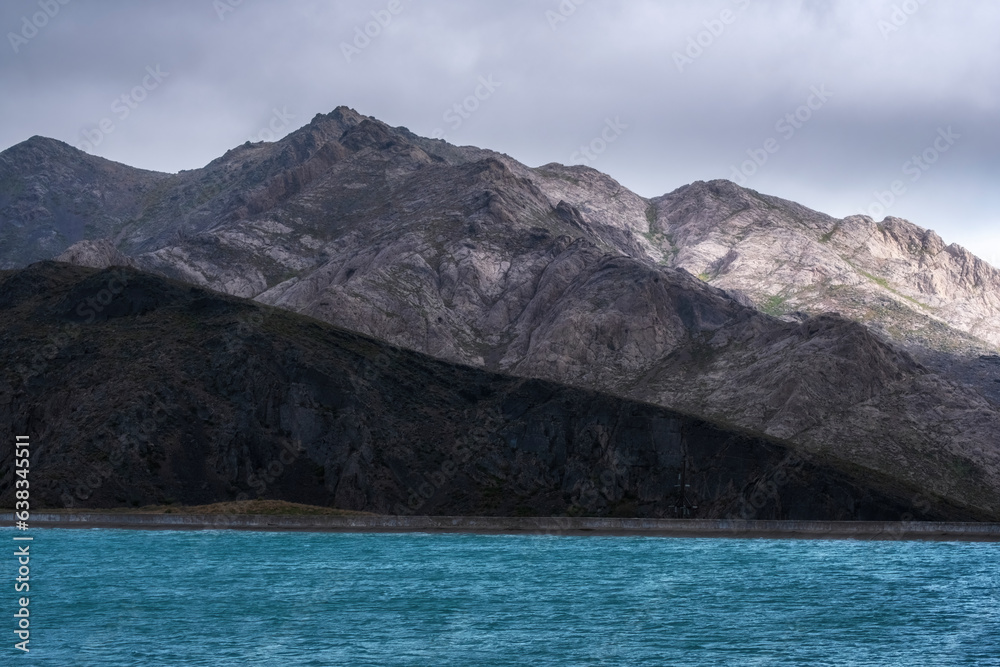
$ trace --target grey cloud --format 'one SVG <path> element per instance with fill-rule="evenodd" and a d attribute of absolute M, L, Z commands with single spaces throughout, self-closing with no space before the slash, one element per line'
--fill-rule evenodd
<path fill-rule="evenodd" d="M 442 129 L 451 142 L 495 148 L 531 165 L 568 161 L 599 134 L 606 118 L 618 117 L 629 127 L 589 163 L 645 196 L 654 196 L 696 179 L 732 178 L 732 170 L 773 136 L 781 145 L 745 184 L 838 215 L 858 212 L 895 178 L 904 162 L 931 142 L 938 127 L 953 126 L 963 136 L 887 211 L 931 228 L 1000 265 L 997 194 L 1000 91 L 999 5 L 965 0 L 806 1 L 802 0 L 715 0 L 707 2 L 515 1 L 503 3 L 399 0 L 399 11 L 349 59 L 342 48 L 389 10 L 389 0 L 274 3 L 246 0 L 219 15 L 219 0 L 186 0 L 172 3 L 71 0 L 14 53 L 9 36 L 40 9 L 38 0 L 17 0 L 0 4 L 0 79 L 1 147 L 9 146 L 37 133 L 77 144 L 107 116 L 116 126 L 92 152 L 136 166 L 167 171 L 197 167 L 268 128 L 276 109 L 293 115 L 288 131 L 341 104 L 426 135 Z M 812 86 L 826 85 L 834 94 L 787 140 L 777 133 L 775 122 L 804 103 Z M 158 65 L 171 74 L 122 120 L 113 114 L 111 103 L 141 84 L 147 67 Z M 457 127 L 445 114 L 475 93 L 481 75 L 502 84 L 463 113 Z"/>

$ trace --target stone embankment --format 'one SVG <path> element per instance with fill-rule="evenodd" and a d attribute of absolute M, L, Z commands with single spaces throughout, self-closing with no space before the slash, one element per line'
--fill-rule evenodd
<path fill-rule="evenodd" d="M 637 536 L 821 539 L 984 541 L 1000 541 L 1000 523 L 954 522 L 804 521 L 664 519 L 585 517 L 393 516 L 389 515 L 313 516 L 105 513 L 32 513 L 32 526 L 68 528 L 201 529 L 223 529 L 337 532 L 433 532 L 499 534 L 603 535 L 632 535 Z M 14 517 L 8 513 L 0 515 L 0 521 L 11 523 Z"/>

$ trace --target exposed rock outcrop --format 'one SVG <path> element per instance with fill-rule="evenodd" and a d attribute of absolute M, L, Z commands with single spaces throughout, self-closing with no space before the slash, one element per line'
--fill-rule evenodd
<path fill-rule="evenodd" d="M 655 231 L 671 238 L 680 251 L 669 263 L 688 270 L 725 289 L 736 289 L 748 294 L 762 310 L 780 316 L 799 310 L 812 314 L 833 310 L 870 326 L 897 341 L 949 352 L 966 352 L 1000 348 L 1000 272 L 956 244 L 946 245 L 936 233 L 891 216 L 878 223 L 862 214 L 837 220 L 797 204 L 744 189 L 728 181 L 696 182 L 652 201 L 656 211 Z"/>
<path fill-rule="evenodd" d="M 55 258 L 56 261 L 94 268 L 107 268 L 113 266 L 126 266 L 135 267 L 136 263 L 132 258 L 127 256 L 117 249 L 114 244 L 107 239 L 99 239 L 94 241 L 88 240 L 79 241 Z"/>

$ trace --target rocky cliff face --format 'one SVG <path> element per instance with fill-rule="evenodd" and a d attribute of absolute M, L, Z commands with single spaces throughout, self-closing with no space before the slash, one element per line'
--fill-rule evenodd
<path fill-rule="evenodd" d="M 878 223 L 863 215 L 834 219 L 788 201 L 749 191 L 727 181 L 697 182 L 652 201 L 657 215 L 652 227 L 679 248 L 669 265 L 682 267 L 717 286 L 746 293 L 763 310 L 779 317 L 833 311 L 874 327 L 891 339 L 946 351 L 995 350 L 1000 344 L 1000 272 L 956 244 L 946 245 L 938 235 L 899 218 L 889 217 Z"/>
<path fill-rule="evenodd" d="M 695 414 L 876 476 L 883 476 L 984 511 L 996 509 L 1000 477 L 996 392 L 1000 366 L 956 364 L 946 350 L 990 352 L 997 312 L 997 271 L 902 220 L 836 219 L 725 182 L 697 183 L 648 202 L 593 169 L 550 164 L 533 170 L 499 153 L 422 138 L 341 107 L 274 144 L 245 144 L 202 169 L 167 177 L 145 200 L 143 211 L 115 229 L 113 247 L 147 270 L 310 316 L 448 361 L 572 384 Z M 106 245 L 73 247 L 74 261 L 101 267 L 115 261 Z"/>
<path fill-rule="evenodd" d="M 1000 516 L 1000 507 L 968 506 L 959 497 L 928 494 L 903 479 L 874 475 L 823 456 L 797 452 L 772 439 L 756 437 L 659 407 L 545 381 L 517 378 L 445 363 L 300 316 L 129 269 L 96 270 L 43 262 L 23 271 L 0 273 L 0 424 L 7 433 L 32 434 L 32 506 L 98 507 L 169 502 L 193 504 L 257 495 L 388 514 L 560 514 L 827 519 L 976 519 Z M 1 450 L 0 505 L 13 504 L 12 447 L 6 442 Z"/>

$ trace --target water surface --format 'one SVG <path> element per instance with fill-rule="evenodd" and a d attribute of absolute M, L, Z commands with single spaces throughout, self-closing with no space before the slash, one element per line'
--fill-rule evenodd
<path fill-rule="evenodd" d="M 3 652 L 20 665 L 232 665 L 1000 665 L 1000 545 L 987 543 L 754 540 L 694 538 L 588 537 L 46 529 L 33 531 L 31 586 L 32 652 L 25 657 L 13 649 L 12 633 Z M 17 605 L 11 586 L 3 585 L 8 610 Z M 3 570 L 12 583 L 16 561 L 8 556 Z M 10 546 L 13 530 L 1 530 L 0 537 Z"/>

